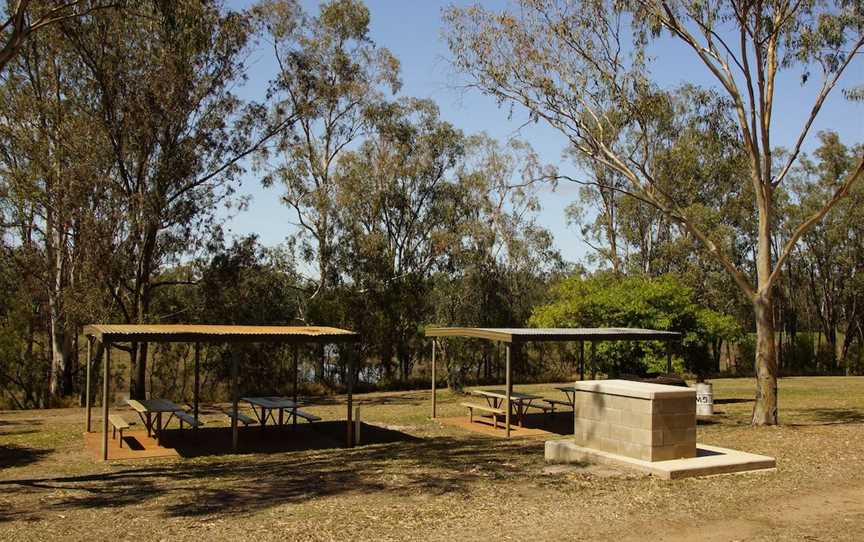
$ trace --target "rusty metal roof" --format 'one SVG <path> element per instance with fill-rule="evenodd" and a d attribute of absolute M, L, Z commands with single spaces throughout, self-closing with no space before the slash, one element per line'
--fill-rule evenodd
<path fill-rule="evenodd" d="M 306 342 L 328 343 L 335 342 L 351 342 L 359 340 L 359 336 L 354 332 L 338 328 L 321 326 L 268 326 L 246 325 L 172 324 L 92 324 L 84 327 L 85 335 L 94 337 L 104 342 L 295 342 L 299 343 Z"/>
<path fill-rule="evenodd" d="M 680 338 L 681 334 L 676 332 L 634 328 L 482 328 L 460 327 L 430 327 L 425 330 L 425 335 L 429 337 L 454 337 L 477 338 L 511 343 L 516 342 L 567 341 L 602 341 L 625 340 L 672 340 Z"/>

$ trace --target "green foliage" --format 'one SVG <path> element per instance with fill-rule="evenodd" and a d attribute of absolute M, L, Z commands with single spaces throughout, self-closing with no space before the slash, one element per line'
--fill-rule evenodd
<path fill-rule="evenodd" d="M 400 96 L 400 61 L 371 38 L 371 13 L 361 0 L 328 0 L 307 13 L 298 0 L 262 0 L 244 12 L 217 0 L 50 2 L 57 18 L 41 26 L 48 2 L 19 3 L 28 15 L 23 27 L 0 30 L 0 326 L 0 393 L 16 406 L 44 405 L 79 386 L 79 327 L 91 321 L 332 324 L 360 331 L 361 381 L 397 386 L 428 377 L 426 325 L 509 326 L 631 326 L 678 330 L 685 334 L 675 364 L 701 375 L 718 366 L 722 343 L 741 340 L 741 351 L 752 357 L 753 310 L 746 283 L 764 287 L 765 268 L 782 260 L 782 278 L 763 290 L 775 297 L 773 321 L 780 331 L 780 369 L 789 372 L 859 371 L 864 340 L 863 189 L 860 182 L 782 258 L 784 241 L 794 237 L 798 225 L 820 212 L 858 164 L 863 149 L 825 131 L 812 155 L 769 148 L 774 84 L 751 85 L 798 66 L 805 83 L 818 68 L 831 91 L 833 79 L 861 53 L 861 9 L 855 2 L 739 3 L 643 2 L 544 0 L 518 1 L 519 10 L 473 7 L 445 9 L 446 38 L 468 84 L 560 131 L 580 175 L 573 178 L 543 164 L 528 143 L 461 133 L 431 101 Z M 220 223 L 246 203 L 236 192 L 247 163 L 260 167 L 265 185 L 277 184 L 294 233 L 283 247 L 263 249 L 254 238 L 225 243 Z M 586 263 L 602 270 L 589 278 L 572 277 L 549 289 L 567 270 L 548 231 L 539 224 L 541 180 L 579 183 L 579 199 L 567 210 L 593 252 Z M 652 79 L 651 41 L 664 29 L 699 53 L 733 84 L 664 88 Z M 130 347 L 138 395 L 146 390 L 188 398 L 189 347 L 150 345 L 155 364 L 148 368 L 147 346 Z M 501 361 L 494 348 L 455 340 L 446 347 L 450 386 L 497 379 Z M 665 368 L 663 345 L 603 344 L 601 369 L 609 373 Z M 258 39 L 271 46 L 278 69 L 262 103 L 247 103 L 234 92 L 251 76 L 246 53 Z M 286 350 L 249 347 L 246 389 L 262 389 L 284 381 Z M 344 382 L 339 348 L 302 350 L 301 378 L 326 387 Z M 531 379 L 571 371 L 573 351 L 550 349 L 529 351 Z M 224 347 L 204 348 L 205 388 L 216 394 L 228 368 Z M 714 38 L 740 34 L 750 61 L 734 61 L 739 45 Z M 765 77 L 734 75 L 749 68 Z"/>
<path fill-rule="evenodd" d="M 393 358 L 397 359 L 401 379 L 407 379 L 423 341 L 420 331 L 430 310 L 429 295 L 431 274 L 443 265 L 459 238 L 470 204 L 454 173 L 464 153 L 464 136 L 450 124 L 440 120 L 437 105 L 427 100 L 404 99 L 398 102 L 380 105 L 374 116 L 375 135 L 364 142 L 357 151 L 345 153 L 340 159 L 336 177 L 339 248 L 337 254 L 340 267 L 356 291 L 357 314 L 376 315 L 372 318 L 352 319 L 356 329 L 364 334 L 372 344 L 386 379 L 393 378 Z"/>
<path fill-rule="evenodd" d="M 699 306 L 694 300 L 694 292 L 671 274 L 656 278 L 636 276 L 620 278 L 599 272 L 591 277 L 571 276 L 552 288 L 552 303 L 536 307 L 529 322 L 532 327 L 628 327 L 675 331 L 683 334 L 678 353 L 686 369 L 701 376 L 712 370 L 710 349 L 717 340 L 733 341 L 741 335 L 740 327 L 734 318 Z M 626 373 L 644 373 L 646 369 L 657 371 L 665 367 L 665 345 L 657 343 L 619 343 L 600 343 L 597 348 L 603 363 L 598 367 L 607 374 Z"/>

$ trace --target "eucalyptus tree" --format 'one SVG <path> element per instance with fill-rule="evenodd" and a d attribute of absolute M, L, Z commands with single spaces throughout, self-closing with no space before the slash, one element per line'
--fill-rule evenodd
<path fill-rule="evenodd" d="M 409 377 L 419 340 L 419 331 L 428 313 L 428 293 L 431 275 L 443 262 L 451 247 L 459 244 L 459 225 L 464 213 L 464 191 L 458 186 L 455 171 L 464 151 L 465 139 L 462 133 L 440 118 L 437 106 L 429 100 L 405 99 L 380 105 L 374 113 L 373 131 L 356 150 L 342 154 L 335 175 L 339 224 L 340 266 L 363 303 L 362 317 L 354 325 L 365 330 L 378 346 L 382 369 L 389 379 L 393 374 L 393 359 L 397 359 L 402 381 Z"/>
<path fill-rule="evenodd" d="M 755 361 L 757 384 L 752 419 L 753 424 L 777 424 L 777 368 L 772 296 L 785 264 L 803 234 L 835 206 L 864 174 L 864 161 L 859 160 L 849 173 L 833 185 L 827 198 L 784 239 L 778 250 L 772 250 L 777 225 L 774 215 L 779 190 L 798 157 L 823 106 L 864 45 L 864 17 L 858 2 L 777 1 L 707 2 L 645 0 L 622 2 L 559 0 L 518 0 L 514 9 L 495 12 L 480 7 L 452 8 L 445 13 L 449 28 L 447 35 L 456 67 L 468 76 L 468 84 L 509 105 L 524 107 L 534 119 L 541 120 L 561 132 L 572 149 L 599 166 L 621 175 L 628 181 L 624 193 L 658 209 L 679 227 L 687 231 L 730 276 L 751 305 L 756 320 L 757 342 Z M 731 102 L 739 136 L 747 158 L 748 170 L 740 185 L 749 184 L 757 227 L 753 276 L 730 256 L 730 239 L 719 237 L 707 228 L 700 209 L 679 201 L 686 185 L 671 192 L 665 189 L 652 163 L 653 150 L 665 143 L 656 137 L 655 107 L 649 98 L 658 90 L 650 71 L 649 46 L 653 38 L 667 34 L 683 54 L 691 53 Z M 787 155 L 778 160 L 773 145 L 778 73 L 798 71 L 803 82 L 817 87 L 804 119 Z"/>
<path fill-rule="evenodd" d="M 514 322 L 523 322 L 528 316 L 536 298 L 530 291 L 563 266 L 560 257 L 554 246 L 550 232 L 539 224 L 538 217 L 541 207 L 539 193 L 545 187 L 542 181 L 552 174 L 553 169 L 542 163 L 530 144 L 516 138 L 502 143 L 482 133 L 467 138 L 466 157 L 459 169 L 460 182 L 468 189 L 471 214 L 465 228 L 461 249 L 462 265 L 479 265 L 480 269 L 497 270 L 503 280 L 504 294 L 509 299 L 503 315 L 490 306 L 479 306 L 479 310 L 488 310 Z M 505 320 L 498 323 L 505 326 Z"/>
<path fill-rule="evenodd" d="M 731 256 L 738 264 L 744 263 L 753 245 L 755 227 L 740 211 L 748 207 L 747 188 L 741 189 L 739 180 L 747 174 L 745 154 L 738 138 L 734 119 L 729 116 L 731 103 L 715 92 L 685 85 L 670 91 L 659 91 L 648 96 L 654 117 L 653 136 L 664 144 L 652 147 L 649 162 L 656 173 L 657 186 L 665 193 L 676 193 L 679 204 L 701 212 L 703 224 L 715 236 L 727 238 L 735 242 Z M 587 179 L 559 174 L 557 178 L 580 184 L 580 198 L 568 207 L 568 219 L 578 227 L 600 262 L 608 263 L 616 275 L 623 272 L 657 276 L 670 272 L 685 276 L 711 263 L 697 248 L 697 241 L 685 230 L 679 231 L 668 217 L 655 207 L 625 194 L 629 184 L 624 176 L 576 153 L 577 162 L 588 172 Z"/>
<path fill-rule="evenodd" d="M 17 55 L 7 66 L 0 89 L 0 180 L 2 207 L 7 238 L 13 241 L 5 253 L 35 295 L 32 300 L 38 306 L 43 299 L 46 306 L 36 312 L 44 316 L 50 360 L 48 393 L 55 398 L 71 392 L 79 327 L 105 296 L 100 296 L 92 278 L 95 262 L 90 256 L 94 246 L 101 242 L 98 226 L 103 215 L 102 195 L 107 185 L 102 181 L 110 174 L 111 163 L 100 144 L 100 134 L 86 111 L 88 95 L 83 84 L 81 63 L 70 51 L 59 27 L 55 25 L 38 33 L 19 48 Z"/>
<path fill-rule="evenodd" d="M 311 278 L 312 287 L 309 297 L 314 304 L 338 281 L 338 273 L 334 266 L 337 221 L 335 169 L 340 156 L 369 131 L 369 113 L 377 108 L 386 92 L 396 92 L 400 85 L 398 60 L 386 49 L 377 47 L 369 36 L 370 11 L 359 0 L 332 0 L 321 4 L 318 16 L 312 17 L 302 12 L 295 2 L 290 0 L 265 0 L 254 8 L 271 44 L 279 70 L 268 91 L 272 104 L 271 116 L 278 119 L 286 115 L 296 116 L 295 128 L 282 134 L 264 163 L 267 170 L 264 185 L 276 183 L 283 187 L 282 201 L 291 211 L 293 224 L 298 228 L 302 244 L 300 252 L 318 275 Z M 300 314 L 303 319 L 316 319 L 321 315 Z"/>
<path fill-rule="evenodd" d="M 446 263 L 434 277 L 432 294 L 434 310 L 431 320 L 441 325 L 505 327 L 525 324 L 534 306 L 544 300 L 552 277 L 565 270 L 549 231 L 539 224 L 541 180 L 550 174 L 528 143 L 517 139 L 500 142 L 483 133 L 466 138 L 464 159 L 460 161 L 457 173 L 459 184 L 465 193 L 465 213 L 458 226 L 459 242 L 450 249 Z M 449 386 L 459 388 L 473 360 L 477 378 L 490 378 L 494 370 L 492 345 L 485 345 L 479 350 L 457 342 L 445 347 L 453 350 L 467 348 L 459 356 L 452 350 L 447 356 Z"/>
<path fill-rule="evenodd" d="M 257 150 L 271 135 L 286 127 L 290 119 L 262 126 L 261 107 L 245 104 L 233 92 L 245 76 L 246 47 L 254 27 L 246 14 L 224 10 L 220 3 L 185 0 L 142 4 L 138 10 L 122 13 L 106 10 L 62 24 L 65 39 L 86 68 L 84 87 L 90 94 L 90 116 L 111 156 L 110 184 L 103 195 L 110 205 L 113 228 L 104 234 L 112 241 L 97 256 L 103 262 L 98 275 L 124 322 L 143 323 L 151 320 L 151 302 L 156 288 L 193 280 L 160 279 L 161 270 L 181 257 L 202 249 L 207 239 L 217 231 L 219 205 L 230 204 L 242 170 L 242 160 Z M 147 359 L 147 344 L 132 344 L 130 355 L 134 369 L 130 392 L 137 397 L 144 396 Z"/>
<path fill-rule="evenodd" d="M 850 370 L 848 356 L 850 348 L 857 338 L 861 345 L 861 328 L 864 312 L 864 185 L 856 185 L 845 200 L 838 204 L 838 211 L 829 215 L 820 223 L 813 226 L 802 238 L 802 244 L 791 259 L 792 274 L 796 272 L 808 295 L 799 300 L 798 308 L 810 308 L 830 347 L 834 365 L 833 370 Z M 795 210 L 797 220 L 815 211 L 831 192 L 838 179 L 844 177 L 856 164 L 856 157 L 864 154 L 864 149 L 861 145 L 850 147 L 843 144 L 835 132 L 821 132 L 819 136 L 821 144 L 810 157 L 805 157 L 794 174 L 793 192 L 802 205 Z"/>

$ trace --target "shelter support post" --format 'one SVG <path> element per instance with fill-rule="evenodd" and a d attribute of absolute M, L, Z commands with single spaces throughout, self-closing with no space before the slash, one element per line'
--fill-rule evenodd
<path fill-rule="evenodd" d="M 295 408 L 292 421 L 293 425 L 296 426 L 297 420 L 296 410 L 298 399 L 298 379 L 299 349 L 299 345 L 295 344 L 293 346 L 293 372 L 292 397 Z"/>
<path fill-rule="evenodd" d="M 361 407 L 357 406 L 354 410 L 354 441 L 355 445 L 359 445 L 361 437 L 361 424 L 362 426 L 361 417 Z"/>
<path fill-rule="evenodd" d="M 349 355 L 348 365 L 347 386 L 347 418 L 346 429 L 347 447 L 354 447 L 353 424 L 352 416 L 353 414 L 353 390 L 355 369 L 354 364 L 355 352 L 353 352 L 353 346 L 348 348 L 352 350 Z"/>
<path fill-rule="evenodd" d="M 103 365 L 103 378 L 102 409 L 102 460 L 107 462 L 108 456 L 108 427 L 110 379 L 111 349 L 111 343 L 106 341 L 105 346 L 105 359 Z"/>
<path fill-rule="evenodd" d="M 672 342 L 668 340 L 666 344 L 667 356 L 667 373 L 671 374 L 673 372 L 672 359 Z"/>
<path fill-rule="evenodd" d="M 87 336 L 86 370 L 85 399 L 85 429 L 87 433 L 91 432 L 91 377 L 92 355 L 92 347 L 93 339 Z"/>
<path fill-rule="evenodd" d="M 194 371 L 193 394 L 193 415 L 196 423 L 193 427 L 194 431 L 198 429 L 199 408 L 200 382 L 200 343 L 196 342 L 194 346 Z"/>
<path fill-rule="evenodd" d="M 596 348 L 596 341 L 592 340 L 591 343 L 590 361 L 592 376 L 592 380 L 595 380 L 597 375 L 597 371 Z"/>
<path fill-rule="evenodd" d="M 238 384 L 239 362 L 239 354 L 237 345 L 232 345 L 231 350 L 231 356 L 232 364 L 231 369 L 232 391 L 232 407 L 235 414 L 239 411 L 239 388 Z M 237 415 L 231 417 L 232 435 L 232 451 L 236 452 L 238 448 L 238 424 Z"/>
<path fill-rule="evenodd" d="M 505 402 L 505 416 L 506 436 L 510 438 L 511 406 L 512 379 L 511 377 L 511 346 L 509 342 L 505 346 L 506 381 Z"/>
<path fill-rule="evenodd" d="M 580 353 L 579 356 L 579 368 L 580 380 L 585 380 L 585 348 L 584 341 L 580 341 L 579 344 Z"/>
<path fill-rule="evenodd" d="M 432 343 L 431 373 L 431 380 L 432 396 L 431 400 L 432 404 L 432 419 L 436 418 L 437 411 L 436 370 L 436 351 L 437 339 L 433 338 Z"/>

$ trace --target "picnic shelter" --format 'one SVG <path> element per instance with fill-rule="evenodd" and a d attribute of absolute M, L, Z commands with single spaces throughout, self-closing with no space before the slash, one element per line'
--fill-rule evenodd
<path fill-rule="evenodd" d="M 185 421 L 193 427 L 199 426 L 200 344 L 205 343 L 242 344 L 254 343 L 293 344 L 293 401 L 296 423 L 296 415 L 299 345 L 308 343 L 329 344 L 358 342 L 359 334 L 339 328 L 318 326 L 201 325 L 185 324 L 138 324 L 132 325 L 94 324 L 85 326 L 84 333 L 87 338 L 86 400 L 85 404 L 87 433 L 91 432 L 91 367 L 93 363 L 94 343 L 101 343 L 104 348 L 102 391 L 102 460 L 108 460 L 108 444 L 111 349 L 118 343 L 194 343 L 194 370 L 192 415 L 174 409 L 168 400 L 154 399 L 129 402 L 133 408 L 139 405 L 139 411 L 158 416 L 160 425 L 162 412 L 178 415 L 181 422 Z M 238 446 L 238 404 L 240 399 L 238 381 L 238 374 L 241 369 L 238 348 L 231 348 L 231 381 L 232 413 L 231 418 L 232 450 L 236 451 Z M 353 404 L 354 355 L 348 355 L 346 436 L 349 447 L 353 444 L 352 408 Z M 274 397 L 272 401 L 274 409 L 281 407 Z"/>
<path fill-rule="evenodd" d="M 502 411 L 505 418 L 505 434 L 509 439 L 511 431 L 511 412 L 515 402 L 517 406 L 516 414 L 520 420 L 524 413 L 521 407 L 520 394 L 513 392 L 512 385 L 511 346 L 535 342 L 580 342 L 580 379 L 584 379 L 584 343 L 589 342 L 593 347 L 597 342 L 608 341 L 664 341 L 667 346 L 667 372 L 672 373 L 672 342 L 680 340 L 681 334 L 676 332 L 636 328 L 492 328 L 470 327 L 428 327 L 425 331 L 425 335 L 432 338 L 432 364 L 431 368 L 432 392 L 431 406 L 433 420 L 437 415 L 436 378 L 436 356 L 438 340 L 455 337 L 486 340 L 503 344 L 505 348 L 505 388 L 504 392 L 480 390 L 487 400 L 495 401 L 492 409 L 496 414 Z M 486 409 L 480 405 L 473 405 L 477 408 Z M 497 407 L 503 407 L 500 411 Z"/>

